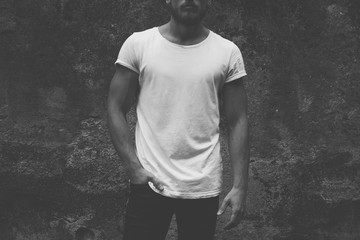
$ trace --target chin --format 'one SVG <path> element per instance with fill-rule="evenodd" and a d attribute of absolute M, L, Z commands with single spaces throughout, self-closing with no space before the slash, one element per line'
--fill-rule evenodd
<path fill-rule="evenodd" d="M 175 21 L 186 26 L 190 26 L 195 25 L 201 23 L 206 13 L 206 11 L 193 12 L 189 11 L 182 11 L 171 8 L 169 9 L 172 16 Z"/>
<path fill-rule="evenodd" d="M 186 14 L 188 15 L 177 16 L 173 16 L 176 21 L 184 25 L 189 26 L 198 24 L 202 21 L 202 17 L 199 15 L 198 14 L 194 15 Z"/>

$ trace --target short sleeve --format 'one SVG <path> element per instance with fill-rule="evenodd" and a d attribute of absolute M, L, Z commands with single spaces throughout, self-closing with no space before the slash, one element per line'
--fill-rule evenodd
<path fill-rule="evenodd" d="M 226 83 L 240 78 L 246 75 L 246 73 L 242 55 L 240 50 L 234 43 L 233 46 L 232 51 L 231 53 L 229 63 L 227 76 L 225 82 Z"/>
<path fill-rule="evenodd" d="M 115 64 L 119 64 L 128 68 L 134 71 L 139 74 L 139 61 L 138 57 L 136 44 L 135 40 L 135 36 L 133 33 L 131 36 L 127 38 L 125 42 L 123 44 L 119 52 L 118 57 L 115 63 Z"/>

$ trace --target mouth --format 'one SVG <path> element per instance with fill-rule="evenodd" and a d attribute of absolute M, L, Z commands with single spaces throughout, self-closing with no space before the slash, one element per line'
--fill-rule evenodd
<path fill-rule="evenodd" d="M 180 8 L 183 10 L 196 12 L 197 10 L 197 6 L 193 5 L 185 5 Z"/>

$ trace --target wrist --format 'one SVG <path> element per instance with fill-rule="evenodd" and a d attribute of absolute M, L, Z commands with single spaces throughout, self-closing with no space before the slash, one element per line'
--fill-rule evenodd
<path fill-rule="evenodd" d="M 239 191 L 246 192 L 248 188 L 248 178 L 242 177 L 237 177 L 235 176 L 233 180 L 233 184 L 232 188 Z"/>
<path fill-rule="evenodd" d="M 247 192 L 247 186 L 243 186 L 239 185 L 241 186 L 237 185 L 233 185 L 232 189 L 236 191 L 239 191 L 245 193 Z"/>
<path fill-rule="evenodd" d="M 241 198 L 239 199 L 245 200 L 247 196 L 247 189 L 245 188 L 239 188 L 233 187 L 231 191 L 233 194 L 239 197 Z"/>
<path fill-rule="evenodd" d="M 134 164 L 129 164 L 127 167 L 127 172 L 131 175 L 133 175 L 137 173 L 143 169 L 143 167 L 139 164 L 132 163 Z"/>

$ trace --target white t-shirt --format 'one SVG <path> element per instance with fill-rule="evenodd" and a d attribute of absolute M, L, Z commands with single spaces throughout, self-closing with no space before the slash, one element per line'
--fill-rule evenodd
<path fill-rule="evenodd" d="M 177 198 L 204 198 L 218 196 L 221 190 L 222 160 L 221 162 L 219 135 L 219 123 L 220 119 L 218 94 L 224 84 L 233 80 L 238 79 L 246 74 L 241 53 L 238 47 L 232 42 L 223 38 L 211 31 L 206 39 L 196 45 L 181 45 L 170 42 L 160 34 L 158 27 L 132 34 L 124 43 L 119 53 L 116 64 L 120 64 L 134 71 L 139 74 L 140 92 L 136 110 L 138 119 L 135 136 L 136 142 L 136 152 L 139 160 L 145 169 L 151 172 L 164 183 L 164 191 L 158 193 L 167 196 Z M 151 185 L 153 190 L 159 192 Z"/>

